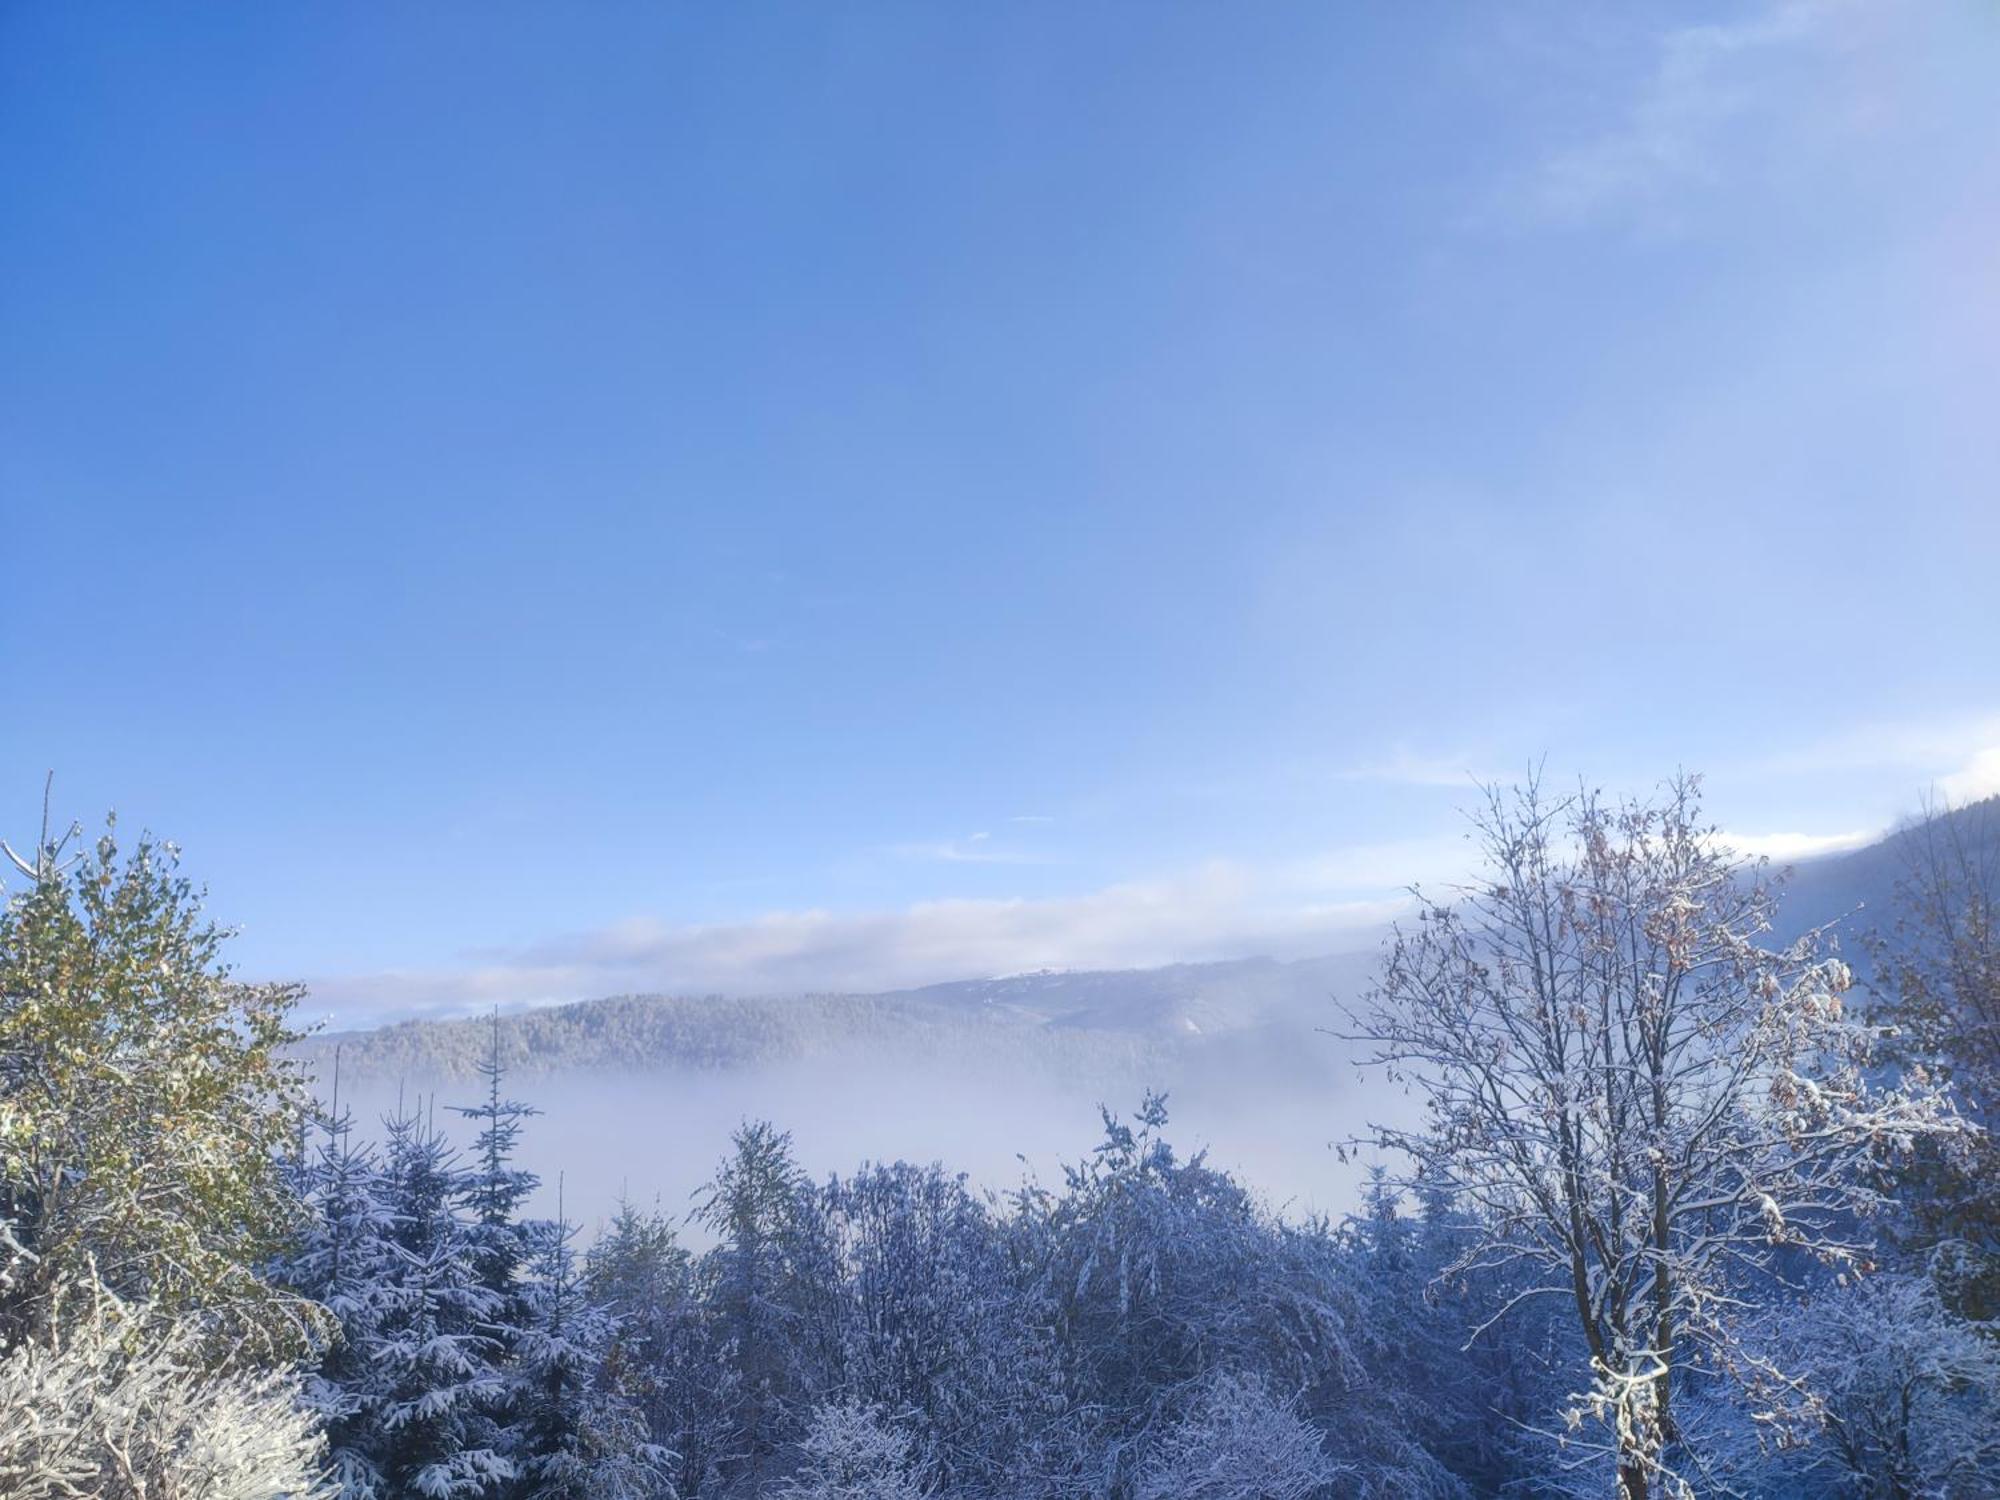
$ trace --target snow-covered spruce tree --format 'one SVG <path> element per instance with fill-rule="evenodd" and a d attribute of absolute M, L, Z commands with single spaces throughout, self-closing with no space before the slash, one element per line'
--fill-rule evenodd
<path fill-rule="evenodd" d="M 918 1476 L 919 1462 L 910 1437 L 882 1415 L 879 1409 L 852 1402 L 828 1403 L 814 1410 L 799 1443 L 799 1467 L 777 1491 L 778 1500 L 923 1500 L 933 1492 Z"/>
<path fill-rule="evenodd" d="M 466 1218 L 466 1238 L 477 1284 L 489 1294 L 490 1304 L 484 1319 L 482 1354 L 500 1378 L 499 1393 L 472 1417 L 474 1446 L 509 1455 L 516 1441 L 515 1382 L 509 1374 L 521 1333 L 531 1317 L 521 1276 L 543 1226 L 527 1224 L 521 1217 L 522 1206 L 539 1184 L 539 1177 L 515 1164 L 523 1122 L 540 1111 L 503 1093 L 505 1070 L 501 1057 L 498 1009 L 491 1016 L 487 1055 L 476 1066 L 486 1086 L 486 1097 L 476 1105 L 452 1106 L 452 1112 L 477 1124 L 469 1162 L 459 1177 L 459 1201 Z"/>
<path fill-rule="evenodd" d="M 831 1383 L 838 1352 L 837 1275 L 818 1196 L 793 1159 L 789 1136 L 760 1121 L 737 1130 L 733 1154 L 724 1161 L 697 1209 L 698 1218 L 718 1239 L 705 1258 L 709 1305 L 724 1352 L 723 1363 L 735 1393 L 733 1457 L 725 1467 L 726 1478 L 743 1493 L 756 1495 L 776 1471 L 783 1448 L 797 1437 L 820 1390 Z"/>
<path fill-rule="evenodd" d="M 585 1270 L 590 1296 L 612 1314 L 613 1330 L 604 1361 L 603 1379 L 641 1414 L 650 1443 L 665 1452 L 673 1492 L 687 1499 L 719 1492 L 722 1466 L 735 1454 L 733 1416 L 739 1405 L 739 1382 L 725 1358 L 720 1332 L 708 1311 L 707 1278 L 713 1262 L 697 1263 L 679 1244 L 665 1216 L 622 1200 L 608 1228 L 586 1255 Z"/>
<path fill-rule="evenodd" d="M 1334 1462 L 1325 1452 L 1323 1435 L 1287 1403 L 1274 1399 L 1260 1381 L 1224 1372 L 1209 1379 L 1185 1418 L 1155 1441 L 1141 1464 L 1132 1500 L 1330 1500 L 1334 1496 L 1361 1495 L 1360 1476 Z"/>
<path fill-rule="evenodd" d="M 593 1301 L 573 1250 L 576 1228 L 559 1215 L 555 1221 L 534 1225 L 536 1246 L 523 1293 L 526 1316 L 518 1334 L 510 1380 L 514 1421 L 512 1455 L 518 1473 L 511 1492 L 522 1500 L 642 1500 L 667 1493 L 666 1474 L 671 1455 L 650 1442 L 642 1416 L 603 1375 L 616 1327 L 605 1308 Z"/>
<path fill-rule="evenodd" d="M 1861 1272 L 1874 1250 L 1864 1219 L 1879 1205 L 1873 1169 L 1919 1140 L 1959 1129 L 1941 1090 L 1918 1078 L 1884 1090 L 1869 1086 L 1877 1034 L 1842 1008 L 1849 971 L 1807 938 L 1779 952 L 1761 948 L 1777 895 L 1759 867 L 1736 859 L 1701 819 L 1696 781 L 1681 778 L 1657 802 L 1611 804 L 1591 793 L 1550 801 L 1534 782 L 1510 794 L 1494 790 L 1476 823 L 1489 869 L 1480 883 L 1426 909 L 1393 939 L 1379 986 L 1354 1027 L 1378 1064 L 1428 1097 L 1428 1126 L 1378 1132 L 1445 1183 L 1482 1228 L 1458 1262 L 1465 1269 L 1508 1265 L 1523 1279 L 1517 1299 L 1563 1298 L 1589 1352 L 1567 1420 L 1600 1420 L 1622 1495 L 1688 1494 L 1673 1401 L 1694 1376 L 1733 1377 L 1754 1395 L 1782 1384 L 1742 1337 L 1740 1289 L 1746 1278 L 1775 1272 L 1788 1251 Z"/>
<path fill-rule="evenodd" d="M 397 1309 L 391 1294 L 401 1263 L 389 1244 L 395 1218 L 386 1199 L 384 1176 L 371 1148 L 354 1142 L 352 1117 L 339 1107 L 336 1081 L 333 1106 L 316 1124 L 316 1138 L 304 1159 L 302 1193 L 309 1217 L 291 1252 L 279 1265 L 277 1279 L 327 1310 L 334 1321 L 302 1383 L 306 1402 L 327 1433 L 328 1457 L 343 1500 L 384 1500 L 380 1462 L 383 1451 L 384 1371 L 378 1357 L 385 1319 Z"/>
<path fill-rule="evenodd" d="M 110 826 L 87 850 L 45 835 L 32 858 L 4 851 L 25 886 L 0 907 L 0 1348 L 47 1335 L 55 1292 L 99 1280 L 124 1300 L 149 1302 L 165 1316 L 199 1307 L 218 1338 L 248 1357 L 252 1335 L 272 1354 L 301 1348 L 312 1321 L 307 1305 L 274 1290 L 258 1273 L 294 1227 L 296 1205 L 279 1160 L 299 1133 L 308 1107 L 304 1079 L 286 1056 L 297 987 L 235 982 L 221 956 L 227 933 L 202 917 L 200 894 L 176 870 L 177 850 L 145 836 L 122 858 Z"/>
<path fill-rule="evenodd" d="M 1399 1192 L 1380 1166 L 1372 1167 L 1363 1190 L 1363 1211 L 1349 1219 L 1343 1230 L 1360 1305 L 1351 1338 L 1372 1382 L 1391 1390 L 1409 1425 L 1438 1454 L 1475 1439 L 1491 1427 L 1483 1408 L 1488 1392 L 1476 1391 L 1459 1346 L 1464 1331 L 1454 1314 L 1458 1309 L 1438 1284 L 1450 1252 L 1441 1250 L 1431 1225 L 1402 1214 Z"/>
<path fill-rule="evenodd" d="M 524 1120 L 540 1112 L 531 1105 L 503 1096 L 505 1070 L 501 1060 L 498 1011 L 493 1014 L 489 1055 L 476 1066 L 487 1087 L 486 1099 L 476 1105 L 453 1107 L 453 1112 L 476 1123 L 478 1130 L 472 1146 L 471 1163 L 461 1177 L 462 1202 L 469 1211 L 468 1239 L 478 1280 L 501 1303 L 504 1311 L 519 1311 L 519 1275 L 531 1252 L 531 1232 L 521 1219 L 521 1207 L 540 1183 L 537 1175 L 514 1164 Z"/>
<path fill-rule="evenodd" d="M 491 1413 L 504 1396 L 504 1380 L 493 1364 L 495 1342 L 491 1329 L 500 1299 L 478 1280 L 473 1235 L 458 1209 L 464 1194 L 464 1174 L 444 1137 L 421 1110 L 405 1109 L 386 1120 L 387 1154 L 384 1190 L 392 1221 L 377 1331 L 365 1351 L 380 1382 L 382 1445 L 377 1461 L 384 1500 L 482 1500 L 501 1495 L 516 1471 L 506 1455 L 493 1447 Z"/>
<path fill-rule="evenodd" d="M 289 1373 L 240 1367 L 218 1370 L 198 1321 L 125 1306 L 93 1282 L 74 1288 L 54 1287 L 44 1339 L 18 1341 L 0 1359 L 0 1494 L 11 1500 L 334 1500 L 338 1489 L 322 1474 L 322 1438 Z"/>

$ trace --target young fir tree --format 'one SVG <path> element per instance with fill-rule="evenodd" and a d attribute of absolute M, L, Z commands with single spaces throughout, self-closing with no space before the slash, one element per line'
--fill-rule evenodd
<path fill-rule="evenodd" d="M 665 1215 L 621 1201 L 608 1228 L 586 1256 L 586 1274 L 591 1296 L 610 1311 L 615 1324 L 604 1362 L 604 1380 L 641 1414 L 650 1442 L 667 1454 L 672 1492 L 686 1497 L 716 1493 L 722 1470 L 735 1453 L 733 1414 L 739 1409 L 740 1383 L 726 1359 L 717 1321 L 709 1315 L 713 1260 L 696 1261 L 679 1243 Z"/>
<path fill-rule="evenodd" d="M 378 1355 L 396 1262 L 389 1240 L 395 1218 L 386 1200 L 384 1174 L 371 1149 L 354 1141 L 351 1115 L 339 1108 L 337 1063 L 334 1104 L 318 1123 L 319 1138 L 303 1161 L 301 1193 L 308 1211 L 307 1225 L 279 1271 L 279 1280 L 328 1310 L 335 1323 L 303 1385 L 305 1400 L 327 1433 L 329 1460 L 344 1500 L 382 1500 L 383 1391 Z"/>
<path fill-rule="evenodd" d="M 522 1332 L 531 1318 L 522 1276 L 534 1248 L 538 1228 L 522 1220 L 521 1207 L 540 1183 L 536 1175 L 515 1165 L 524 1120 L 540 1112 L 529 1104 L 504 1096 L 498 1010 L 491 1017 L 488 1054 L 476 1067 L 486 1086 L 486 1098 L 477 1105 L 453 1106 L 453 1112 L 477 1124 L 470 1164 L 460 1177 L 459 1200 L 467 1215 L 466 1236 L 477 1283 L 490 1297 L 483 1354 L 500 1380 L 500 1394 L 473 1418 L 479 1445 L 506 1455 L 516 1444 L 515 1382 L 509 1373 Z"/>
<path fill-rule="evenodd" d="M 1363 1191 L 1363 1211 L 1347 1220 L 1343 1237 L 1363 1314 L 1355 1321 L 1355 1344 L 1372 1382 L 1389 1396 L 1410 1433 L 1456 1477 L 1478 1493 L 1492 1493 L 1513 1474 L 1522 1424 L 1540 1411 L 1534 1359 L 1547 1337 L 1538 1308 L 1518 1311 L 1507 1341 L 1474 1340 L 1478 1325 L 1517 1290 L 1495 1271 L 1454 1272 L 1453 1265 L 1468 1228 L 1459 1218 L 1447 1189 L 1432 1176 L 1421 1177 L 1415 1185 L 1416 1214 L 1405 1214 L 1398 1187 L 1380 1166 L 1370 1167 Z"/>
<path fill-rule="evenodd" d="M 477 1123 L 479 1129 L 472 1145 L 472 1165 L 462 1176 L 462 1201 L 472 1216 L 468 1234 L 478 1282 L 503 1303 L 519 1303 L 519 1275 L 530 1252 L 530 1232 L 520 1218 L 520 1208 L 540 1183 L 536 1174 L 514 1165 L 523 1121 L 541 1111 L 521 1101 L 503 1097 L 504 1066 L 501 1061 L 498 1010 L 493 1013 L 489 1055 L 477 1067 L 487 1086 L 487 1098 L 477 1105 L 453 1107 L 453 1112 Z"/>
<path fill-rule="evenodd" d="M 479 1280 L 474 1236 L 458 1210 L 465 1191 L 464 1175 L 444 1138 L 424 1114 L 401 1110 L 385 1122 L 388 1140 L 385 1192 L 392 1219 L 389 1264 L 383 1287 L 381 1321 L 371 1350 L 383 1388 L 380 1469 L 384 1500 L 479 1500 L 501 1495 L 515 1468 L 493 1442 L 492 1414 L 504 1395 L 504 1382 L 494 1366 L 495 1342 L 491 1329 L 500 1299 Z"/>
<path fill-rule="evenodd" d="M 536 1247 L 524 1293 L 527 1315 L 516 1343 L 516 1360 L 512 1375 L 517 1496 L 524 1500 L 636 1500 L 665 1493 L 667 1454 L 649 1441 L 643 1419 L 621 1393 L 601 1379 L 616 1331 L 615 1319 L 592 1295 L 572 1248 L 577 1229 L 558 1212 L 557 1220 L 535 1226 Z"/>

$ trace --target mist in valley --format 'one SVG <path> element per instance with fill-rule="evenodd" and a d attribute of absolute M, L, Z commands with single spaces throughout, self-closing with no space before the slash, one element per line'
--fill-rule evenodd
<path fill-rule="evenodd" d="M 937 1163 L 1002 1198 L 1029 1179 L 1059 1185 L 1064 1164 L 1086 1157 L 1103 1135 L 1100 1106 L 1130 1116 L 1150 1088 L 1167 1096 L 1170 1139 L 1183 1157 L 1202 1150 L 1288 1219 L 1352 1211 L 1365 1159 L 1337 1154 L 1333 1146 L 1386 1119 L 1405 1120 L 1413 1107 L 1394 1084 L 1358 1074 L 1337 1037 L 1289 1027 L 1283 1035 L 1183 1051 L 1152 1068 L 1040 1069 L 1004 1056 L 987 1061 L 908 1050 L 838 1047 L 819 1055 L 722 1071 L 617 1068 L 600 1071 L 520 1073 L 503 1081 L 503 1093 L 539 1109 L 523 1130 L 519 1161 L 542 1180 L 528 1207 L 539 1216 L 565 1215 L 592 1236 L 622 1198 L 683 1220 L 730 1149 L 730 1137 L 746 1121 L 765 1120 L 792 1135 L 797 1161 L 815 1179 L 850 1174 L 864 1163 Z M 451 1110 L 485 1097 L 480 1079 L 373 1076 L 342 1081 L 338 1101 L 363 1139 L 380 1138 L 382 1118 L 401 1106 L 432 1110 L 456 1143 L 469 1147 L 475 1128 Z M 321 1079 L 321 1102 L 332 1102 L 331 1078 Z"/>

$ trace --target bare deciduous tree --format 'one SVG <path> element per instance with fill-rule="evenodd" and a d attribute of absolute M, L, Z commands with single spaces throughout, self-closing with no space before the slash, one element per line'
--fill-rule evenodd
<path fill-rule="evenodd" d="M 1479 883 L 1423 907 L 1417 923 L 1395 934 L 1379 984 L 1353 1025 L 1371 1060 L 1427 1097 L 1425 1124 L 1377 1134 L 1477 1212 L 1482 1229 L 1461 1257 L 1461 1269 L 1508 1267 L 1528 1296 L 1559 1296 L 1573 1311 L 1589 1363 L 1567 1416 L 1571 1442 L 1612 1448 L 1622 1496 L 1691 1495 L 1672 1399 L 1692 1372 L 1732 1378 L 1773 1414 L 1796 1387 L 1741 1337 L 1741 1289 L 1804 1253 L 1853 1275 L 1868 1271 L 1877 1164 L 1922 1139 L 1961 1129 L 1941 1089 L 1921 1078 L 1885 1089 L 1870 1084 L 1875 1033 L 1842 1006 L 1850 974 L 1815 933 L 1778 951 L 1766 947 L 1777 891 L 1760 866 L 1737 859 L 1702 819 L 1697 780 L 1682 776 L 1649 802 L 1611 802 L 1589 791 L 1551 799 L 1535 781 L 1510 792 L 1492 789 L 1474 823 L 1487 868 Z M 1587 1422 L 1603 1423 L 1604 1442 L 1586 1436 Z"/>
<path fill-rule="evenodd" d="M 1894 1060 L 1911 1076 L 1930 1074 L 1950 1080 L 1961 1113 L 1983 1129 L 1966 1152 L 1948 1153 L 1926 1148 L 1902 1177 L 1898 1192 L 1911 1219 L 1902 1236 L 1905 1247 L 1926 1259 L 1956 1311 L 1983 1322 L 2000 1316 L 2000 1142 L 1993 1133 L 2000 1118 L 2000 798 L 1960 807 L 1939 806 L 1897 836 L 1896 847 L 1904 864 L 1894 928 L 1873 938 L 1873 975 L 1884 1017 L 1897 1028 L 1891 1046 Z"/>

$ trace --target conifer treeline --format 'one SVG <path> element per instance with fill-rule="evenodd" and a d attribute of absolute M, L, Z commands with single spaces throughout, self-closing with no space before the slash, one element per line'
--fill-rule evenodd
<path fill-rule="evenodd" d="M 1029 1185 L 1000 1200 L 939 1167 L 893 1163 L 815 1184 L 796 1166 L 789 1137 L 763 1122 L 744 1125 L 692 1216 L 708 1248 L 690 1251 L 667 1215 L 623 1203 L 578 1264 L 571 1225 L 519 1216 L 534 1181 L 511 1157 L 527 1107 L 503 1100 L 494 1068 L 471 1153 L 456 1156 L 426 1110 L 392 1115 L 381 1148 L 359 1141 L 349 1118 L 325 1120 L 299 1178 L 314 1227 L 278 1279 L 336 1313 L 341 1327 L 310 1387 L 349 1497 L 791 1496 L 1452 1495 L 1493 1489 L 1514 1467 L 1519 1441 L 1491 1413 L 1531 1413 L 1547 1373 L 1506 1345 L 1461 1354 L 1478 1292 L 1425 1292 L 1454 1249 L 1452 1206 L 1435 1194 L 1409 1219 L 1378 1179 L 1365 1215 L 1346 1225 L 1282 1223 L 1228 1175 L 1169 1146 L 1165 1101 L 1149 1097 L 1131 1122 L 1106 1113 L 1102 1142 L 1053 1189 Z"/>

